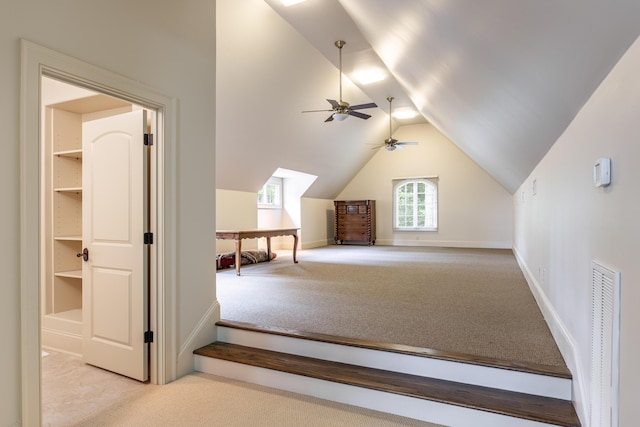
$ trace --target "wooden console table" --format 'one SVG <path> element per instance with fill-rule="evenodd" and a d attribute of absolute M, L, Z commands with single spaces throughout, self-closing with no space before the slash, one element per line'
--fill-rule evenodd
<path fill-rule="evenodd" d="M 235 240 L 235 266 L 237 275 L 240 275 L 241 261 L 241 240 L 249 238 L 266 238 L 267 242 L 267 259 L 271 261 L 271 237 L 292 235 L 294 239 L 293 252 L 293 259 L 294 263 L 298 262 L 296 258 L 296 253 L 298 242 L 297 228 L 285 228 L 281 229 L 266 229 L 244 230 L 216 230 L 216 239 L 225 240 Z"/>

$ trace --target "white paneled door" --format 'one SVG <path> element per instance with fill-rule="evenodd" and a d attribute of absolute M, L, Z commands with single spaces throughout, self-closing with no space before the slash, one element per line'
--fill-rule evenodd
<path fill-rule="evenodd" d="M 83 123 L 83 247 L 87 255 L 83 264 L 83 357 L 85 362 L 141 381 L 148 380 L 148 346 L 144 338 L 148 321 L 147 258 L 143 235 L 147 229 L 146 159 L 144 141 L 146 122 L 146 111 L 140 110 Z"/>

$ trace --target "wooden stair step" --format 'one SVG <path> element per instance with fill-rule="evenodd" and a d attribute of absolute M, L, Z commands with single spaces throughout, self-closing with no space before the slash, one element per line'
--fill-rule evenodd
<path fill-rule="evenodd" d="M 567 379 L 572 380 L 572 375 L 566 366 L 553 366 L 502 360 L 474 355 L 464 354 L 406 345 L 381 342 L 296 330 L 273 326 L 265 326 L 230 320 L 221 320 L 216 322 L 216 326 L 233 329 L 257 332 L 267 334 L 354 347 L 365 348 L 375 350 L 454 362 L 490 367 Z"/>
<path fill-rule="evenodd" d="M 197 355 L 219 359 L 287 373 L 298 375 L 396 394 L 500 414 L 560 426 L 581 426 L 572 402 L 564 400 L 520 393 L 448 381 L 324 360 L 220 342 L 215 342 L 195 351 Z"/>

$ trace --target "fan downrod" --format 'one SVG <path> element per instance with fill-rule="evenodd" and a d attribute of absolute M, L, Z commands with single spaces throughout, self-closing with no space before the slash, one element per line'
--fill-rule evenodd
<path fill-rule="evenodd" d="M 361 119 L 367 119 L 372 116 L 355 110 L 359 110 L 378 107 L 374 102 L 350 106 L 350 104 L 342 99 L 343 84 L 342 59 L 342 49 L 347 43 L 343 40 L 338 40 L 333 43 L 339 50 L 339 96 L 338 100 L 328 99 L 326 100 L 331 104 L 332 110 L 307 110 L 302 113 L 326 111 L 333 113 L 324 122 L 329 122 L 334 120 L 334 118 L 339 121 L 345 120 L 349 116 L 354 116 Z"/>

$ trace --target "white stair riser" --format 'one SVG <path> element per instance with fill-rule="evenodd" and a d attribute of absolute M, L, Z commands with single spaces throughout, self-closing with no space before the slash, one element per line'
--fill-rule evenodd
<path fill-rule="evenodd" d="M 333 382 L 217 359 L 195 355 L 195 371 L 207 373 L 292 392 L 406 417 L 453 427 L 542 427 L 548 424 L 447 404 Z"/>
<path fill-rule="evenodd" d="M 517 392 L 567 400 L 571 400 L 571 381 L 566 379 L 470 364 L 375 350 L 316 341 L 218 326 L 218 341 L 326 360 L 415 375 Z"/>

